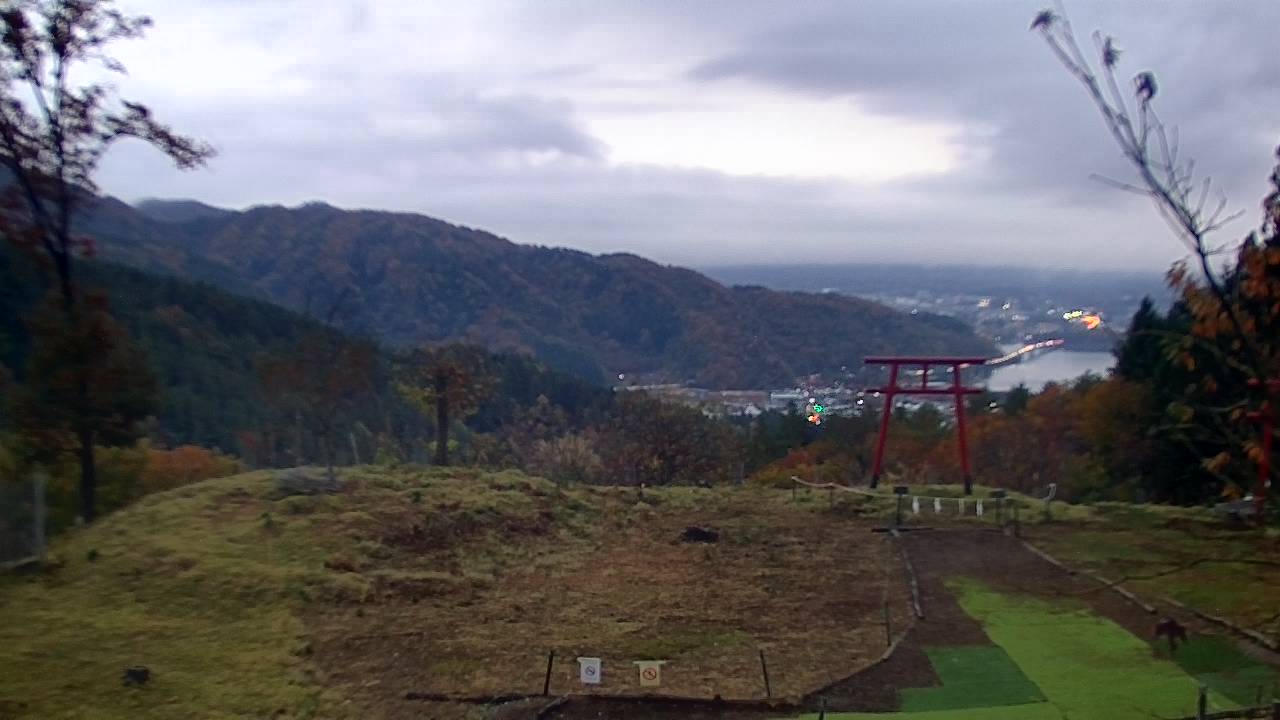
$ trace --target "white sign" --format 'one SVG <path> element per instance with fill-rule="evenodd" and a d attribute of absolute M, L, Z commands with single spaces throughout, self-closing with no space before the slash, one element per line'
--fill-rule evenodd
<path fill-rule="evenodd" d="M 601 658 L 591 657 L 577 657 L 580 667 L 580 679 L 583 684 L 600 684 L 601 680 L 602 666 Z"/>
<path fill-rule="evenodd" d="M 934 513 L 942 513 L 942 503 L 940 498 L 934 498 L 933 501 Z"/>
<path fill-rule="evenodd" d="M 920 514 L 920 503 L 918 497 L 912 497 L 912 510 L 913 514 Z"/>
<path fill-rule="evenodd" d="M 982 516 L 984 513 L 983 500 L 976 500 L 976 508 L 975 508 L 977 516 Z"/>
<path fill-rule="evenodd" d="M 661 674 L 661 666 L 667 661 L 635 661 L 634 664 L 638 667 L 639 679 L 639 683 L 641 687 L 656 687 L 660 685 Z"/>

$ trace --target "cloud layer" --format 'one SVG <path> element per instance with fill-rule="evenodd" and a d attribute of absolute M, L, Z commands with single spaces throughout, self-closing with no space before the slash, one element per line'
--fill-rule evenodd
<path fill-rule="evenodd" d="M 681 264 L 908 260 L 1162 269 L 1180 253 L 1147 202 L 1090 181 L 1091 172 L 1129 178 L 1088 100 L 1027 26 L 1041 2 L 747 3 L 514 2 L 424 3 L 133 0 L 120 5 L 156 19 L 150 36 L 119 47 L 131 73 L 119 85 L 177 126 L 212 141 L 221 152 L 208 170 L 179 174 L 138 143 L 121 145 L 104 164 L 100 185 L 123 198 L 187 196 L 230 207 L 323 200 L 338 206 L 420 211 L 529 242 L 602 252 L 623 250 Z M 1068 8 L 1083 42 L 1095 26 L 1119 38 L 1123 76 L 1151 69 L 1161 77 L 1161 115 L 1179 126 L 1182 143 L 1246 214 L 1231 236 L 1251 229 L 1280 134 L 1280 96 L 1270 29 L 1280 26 L 1280 5 L 1266 0 L 1225 3 L 1072 3 Z"/>

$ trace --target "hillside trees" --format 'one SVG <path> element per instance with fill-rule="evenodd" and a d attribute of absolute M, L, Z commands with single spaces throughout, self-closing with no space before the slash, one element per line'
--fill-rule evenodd
<path fill-rule="evenodd" d="M 261 366 L 262 383 L 267 396 L 290 418 L 295 419 L 297 431 L 311 433 L 317 438 L 330 482 L 335 479 L 335 447 L 339 426 L 351 420 L 351 414 L 357 404 L 371 393 L 377 355 L 376 348 L 370 344 L 351 340 L 333 331 L 315 331 L 304 338 L 294 353 L 267 359 Z M 300 453 L 305 443 L 300 436 L 295 442 L 295 452 Z"/>
<path fill-rule="evenodd" d="M 409 378 L 396 386 L 400 393 L 425 414 L 434 410 L 435 422 L 435 449 L 433 463 L 443 466 L 449 464 L 448 447 L 450 424 L 454 414 L 461 418 L 474 411 L 482 400 L 489 395 L 493 387 L 493 377 L 487 361 L 487 353 L 479 347 L 463 345 L 449 345 L 416 349 L 408 357 Z"/>
<path fill-rule="evenodd" d="M 1280 172 L 1271 176 L 1276 189 L 1263 201 L 1262 240 L 1253 232 L 1238 246 L 1234 264 L 1218 270 L 1213 264 L 1223 249 L 1213 242 L 1212 235 L 1241 213 L 1227 214 L 1225 196 L 1210 204 L 1211 181 L 1195 176 L 1194 163 L 1180 154 L 1175 133 L 1169 133 L 1153 107 L 1158 85 L 1154 73 L 1144 71 L 1133 77 L 1133 95 L 1122 93 L 1116 75 L 1120 51 L 1113 38 L 1095 34 L 1102 71 L 1096 71 L 1079 47 L 1068 19 L 1048 9 L 1036 15 L 1031 28 L 1041 33 L 1052 53 L 1082 85 L 1102 116 L 1104 124 L 1138 178 L 1136 184 L 1106 180 L 1110 184 L 1147 197 L 1192 256 L 1190 262 L 1180 262 L 1169 272 L 1170 283 L 1178 292 L 1191 320 L 1189 331 L 1168 348 L 1193 380 L 1181 403 L 1168 406 L 1177 423 L 1170 423 L 1200 454 L 1202 466 L 1220 483 L 1240 487 L 1248 486 L 1248 464 L 1270 469 L 1270 478 L 1258 473 L 1255 491 L 1260 507 L 1277 470 L 1274 458 L 1263 458 L 1257 431 L 1246 423 L 1250 415 L 1275 416 L 1280 400 L 1280 332 L 1280 303 L 1275 302 L 1280 249 L 1277 245 L 1276 217 L 1280 212 Z"/>
<path fill-rule="evenodd" d="M 76 282 L 78 258 L 93 254 L 93 242 L 75 233 L 78 216 L 95 189 L 93 176 L 103 155 L 118 139 L 135 138 L 157 148 L 182 169 L 199 166 L 213 154 L 210 147 L 175 133 L 152 117 L 146 105 L 116 98 L 111 88 L 101 83 L 74 84 L 73 75 L 87 71 L 123 72 L 122 65 L 105 53 L 113 41 L 139 37 L 151 21 L 146 17 L 126 17 L 108 0 L 13 0 L 0 9 L 0 162 L 8 172 L 8 183 L 0 197 L 0 232 L 9 242 L 38 256 L 54 276 L 65 327 L 54 333 L 72 339 L 81 352 L 70 358 L 52 358 L 46 351 L 38 356 L 60 365 L 55 374 L 75 377 L 70 392 L 47 397 L 68 403 L 61 411 L 48 413 L 44 419 L 69 418 L 71 408 L 101 407 L 104 400 L 119 396 L 94 384 L 99 372 L 91 367 L 72 372 L 63 366 L 70 361 L 88 362 L 96 353 L 111 357 L 120 345 L 117 332 L 102 336 L 92 329 L 103 324 L 104 307 L 90 307 Z M 115 434 L 115 429 L 85 421 L 63 426 L 75 432 L 80 462 L 81 514 L 85 521 L 94 520 L 95 442 Z M 106 336 L 117 338 L 97 352 L 85 350 L 80 344 Z"/>
<path fill-rule="evenodd" d="M 14 394 L 12 413 L 16 424 L 22 431 L 23 444 L 39 461 L 56 462 L 63 453 L 75 453 L 81 468 L 79 491 L 82 518 L 92 520 L 96 511 L 95 446 L 131 446 L 141 435 L 138 423 L 153 413 L 156 402 L 156 383 L 143 356 L 106 311 L 105 300 L 95 297 L 80 300 L 78 323 L 69 323 L 57 302 L 51 302 L 29 322 L 35 347 L 28 361 L 23 383 Z"/>
<path fill-rule="evenodd" d="M 706 417 L 696 408 L 664 402 L 639 392 L 626 392 L 619 395 L 614 415 L 601 433 L 600 450 L 607 482 L 632 485 L 706 484 L 728 479 L 734 459 L 738 454 L 737 439 L 726 423 Z"/>

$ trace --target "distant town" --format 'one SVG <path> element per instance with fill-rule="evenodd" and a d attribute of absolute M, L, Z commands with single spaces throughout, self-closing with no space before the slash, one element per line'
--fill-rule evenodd
<path fill-rule="evenodd" d="M 1019 345 L 1056 337 L 1065 339 L 1067 350 L 1110 350 L 1140 303 L 1141 297 L 1129 297 L 1103 305 L 1070 305 L 1047 299 L 1028 299 L 1019 297 L 932 292 L 928 290 L 920 290 L 909 294 L 883 293 L 859 293 L 860 296 L 912 314 L 925 312 L 957 318 L 974 327 L 977 332 L 1001 345 Z M 833 288 L 825 288 L 823 292 L 839 292 Z"/>
<path fill-rule="evenodd" d="M 966 369 L 966 380 L 980 380 L 989 374 L 993 366 L 1021 362 L 1048 351 L 1107 352 L 1114 346 L 1142 298 L 1129 294 L 1099 305 L 1070 305 L 1043 298 L 920 290 L 910 293 L 858 293 L 862 297 L 914 315 L 922 312 L 956 318 L 974 327 L 978 333 L 1000 345 L 1007 353 L 986 366 Z M 706 415 L 756 417 L 767 411 L 804 413 L 817 423 L 826 415 L 860 416 L 867 407 L 881 407 L 880 393 L 865 390 L 875 381 L 874 372 L 858 367 L 848 368 L 841 377 L 811 376 L 797 379 L 793 387 L 771 389 L 715 390 L 673 383 L 647 385 L 620 383 L 616 389 L 632 391 L 642 390 L 668 400 L 700 408 Z M 895 399 L 894 407 L 913 411 L 929 404 L 949 411 L 953 401 L 946 395 L 922 398 L 902 397 Z M 930 386 L 951 382 L 945 377 L 932 378 Z M 821 292 L 840 292 L 838 288 L 828 287 Z"/>

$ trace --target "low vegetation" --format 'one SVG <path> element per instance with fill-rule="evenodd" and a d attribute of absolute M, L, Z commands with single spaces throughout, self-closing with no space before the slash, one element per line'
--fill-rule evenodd
<path fill-rule="evenodd" d="M 551 690 L 556 693 L 578 690 L 576 656 L 605 658 L 604 693 L 638 693 L 633 660 L 665 659 L 663 691 L 686 696 L 763 697 L 758 651 L 766 651 L 774 695 L 798 695 L 858 669 L 884 649 L 882 599 L 889 597 L 895 625 L 906 626 L 906 590 L 886 538 L 866 531 L 875 517 L 855 502 L 796 501 L 775 491 L 566 487 L 513 472 L 357 468 L 342 473 L 337 492 L 285 495 L 266 471 L 215 479 L 149 496 L 93 526 L 68 532 L 56 541 L 50 565 L 0 580 L 0 692 L 6 717 L 59 717 L 146 718 L 218 716 L 337 717 L 349 701 L 374 716 L 402 706 L 406 692 L 479 696 L 540 691 L 548 652 L 556 651 Z M 131 665 L 147 665 L 153 679 L 141 688 L 123 687 L 120 674 Z M 716 543 L 681 543 L 681 533 L 691 524 L 720 533 Z"/>
<path fill-rule="evenodd" d="M 1028 530 L 1033 541 L 1071 565 L 1092 570 L 1111 580 L 1123 580 L 1125 586 L 1146 597 L 1170 597 L 1206 613 L 1216 615 L 1280 641 L 1280 615 L 1275 598 L 1280 588 L 1280 532 L 1241 528 L 1212 512 L 1112 504 L 1103 504 L 1092 509 L 1094 521 Z"/>

